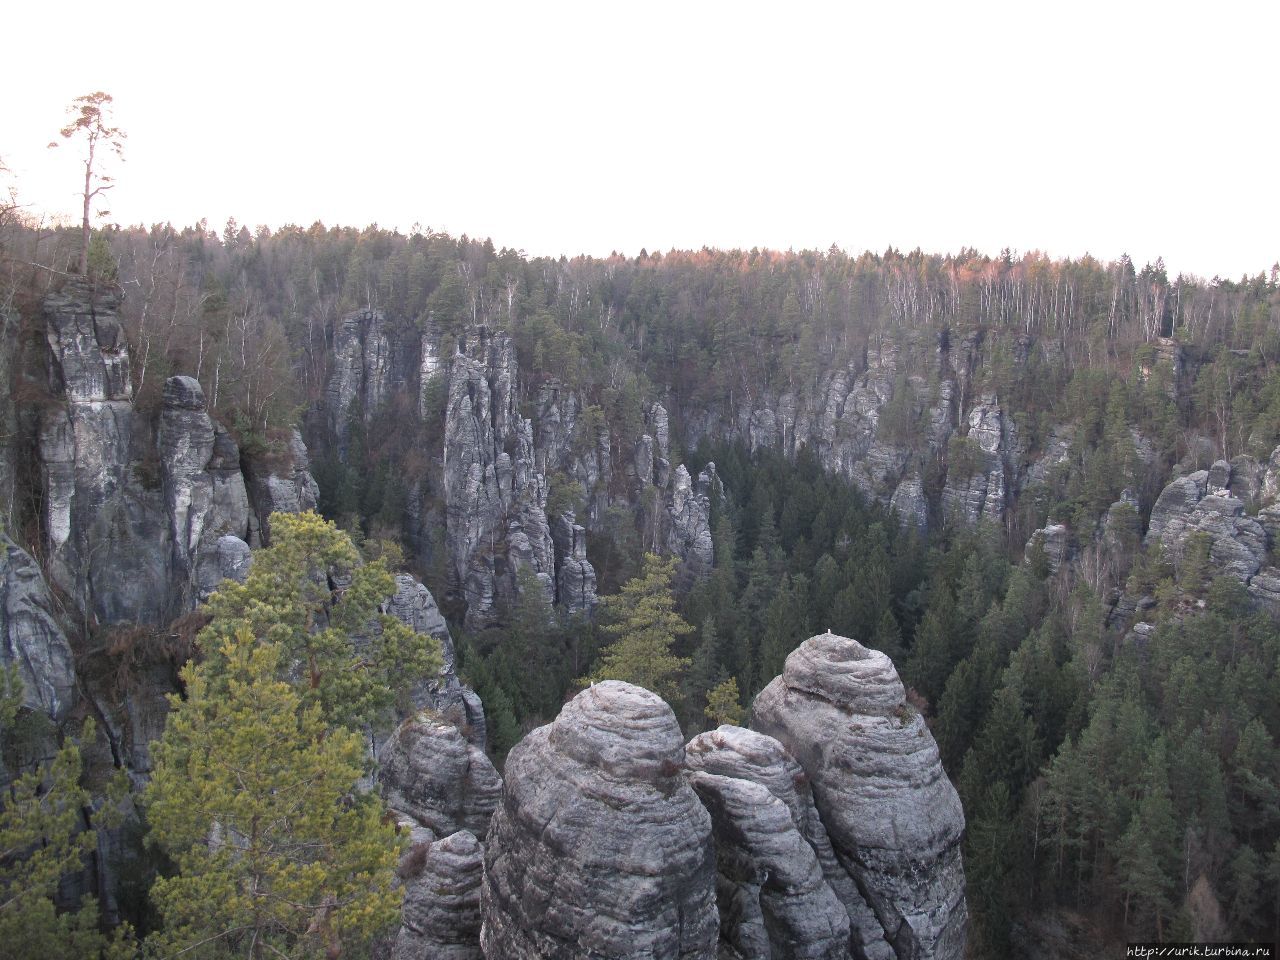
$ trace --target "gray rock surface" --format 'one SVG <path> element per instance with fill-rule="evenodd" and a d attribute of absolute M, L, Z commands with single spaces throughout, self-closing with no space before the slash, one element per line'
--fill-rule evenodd
<path fill-rule="evenodd" d="M 718 867 L 717 895 L 721 919 L 721 938 L 744 960 L 815 958 L 833 960 L 848 957 L 849 919 L 844 907 L 827 882 L 812 848 L 802 838 L 786 805 L 760 783 L 695 771 L 688 780 L 711 815 Z"/>
<path fill-rule="evenodd" d="M 309 471 L 309 454 L 300 432 L 293 429 L 284 452 L 264 455 L 248 459 L 247 474 L 249 497 L 253 510 L 249 541 L 251 546 L 269 545 L 270 540 L 270 515 L 277 512 L 294 513 L 316 509 L 319 496 L 318 486 Z"/>
<path fill-rule="evenodd" d="M 406 877 L 401 927 L 392 954 L 392 960 L 480 960 L 483 956 L 479 946 L 480 924 L 480 891 L 483 867 L 483 850 L 473 833 L 463 830 L 429 843 L 425 850 L 413 849 L 406 859 L 416 864 L 418 872 Z"/>
<path fill-rule="evenodd" d="M 523 567 L 533 570 L 549 596 L 554 595 L 554 548 L 546 515 L 547 481 L 535 462 L 531 421 L 519 417 L 515 396 L 516 366 L 514 347 L 508 334 L 477 327 L 470 328 L 450 366 L 443 449 L 443 484 L 446 509 L 446 540 L 455 588 L 466 603 L 466 621 L 470 627 L 491 622 L 500 599 L 513 599 L 516 592 L 515 572 Z"/>
<path fill-rule="evenodd" d="M 567 614 L 592 613 L 597 602 L 597 579 L 594 567 L 587 558 L 585 528 L 574 522 L 574 516 L 570 513 L 555 518 L 551 529 L 557 557 L 556 591 L 557 600 Z"/>
<path fill-rule="evenodd" d="M 1166 558 L 1178 567 L 1193 536 L 1202 534 L 1208 537 L 1210 544 L 1210 560 L 1217 569 L 1247 585 L 1266 562 L 1268 538 L 1266 530 L 1258 519 L 1245 515 L 1244 503 L 1228 493 L 1231 467 L 1224 461 L 1219 461 L 1212 471 L 1199 471 L 1176 479 L 1166 486 L 1153 506 L 1145 542 L 1149 548 L 1158 542 L 1163 547 Z"/>
<path fill-rule="evenodd" d="M 899 956 L 958 959 L 964 954 L 966 912 L 960 842 L 965 824 L 960 802 L 941 765 L 936 745 L 921 717 L 905 703 L 905 690 L 889 658 L 852 640 L 828 633 L 805 640 L 787 659 L 784 672 L 760 693 L 753 704 L 752 727 L 777 739 L 803 767 L 837 858 L 855 881 L 879 921 L 885 937 Z"/>
<path fill-rule="evenodd" d="M 76 701 L 76 680 L 72 651 L 65 635 L 55 618 L 53 598 L 36 561 L 0 532 L 0 664 L 6 667 L 16 666 L 24 691 L 23 705 L 33 711 L 41 712 L 56 720 L 64 719 Z"/>
<path fill-rule="evenodd" d="M 685 466 L 681 463 L 676 469 L 672 479 L 667 512 L 669 519 L 668 552 L 681 558 L 682 564 L 679 573 L 680 586 L 685 590 L 695 581 L 709 575 L 714 563 L 714 551 L 710 522 L 711 498 L 714 485 L 718 483 L 714 463 L 708 463 L 699 476 L 696 488 Z"/>
<path fill-rule="evenodd" d="M 390 614 L 417 632 L 432 636 L 439 641 L 443 661 L 438 676 L 423 679 L 413 687 L 411 692 L 412 704 L 415 710 L 427 708 L 441 715 L 458 729 L 468 742 L 481 749 L 485 747 L 486 727 L 483 706 L 478 696 L 460 682 L 456 672 L 456 650 L 445 619 L 429 589 L 410 574 L 398 574 L 395 579 L 396 593 L 382 605 L 382 612 Z"/>
<path fill-rule="evenodd" d="M 405 720 L 379 751 L 379 776 L 385 801 L 390 809 L 429 829 L 438 837 L 466 829 L 479 837 L 484 837 L 501 791 L 502 780 L 482 749 L 468 742 L 454 724 L 427 711 Z"/>
<path fill-rule="evenodd" d="M 541 958 L 625 958 L 711 960 L 716 956 L 718 925 L 715 894 L 716 871 L 710 816 L 680 775 L 685 753 L 680 730 L 671 709 L 656 695 L 628 684 L 609 681 L 592 685 L 567 704 L 553 723 L 535 730 L 513 748 L 506 761 L 506 785 L 486 843 L 481 942 L 486 958 L 510 960 Z"/>
<path fill-rule="evenodd" d="M 756 731 L 724 724 L 715 730 L 698 735 L 686 747 L 686 761 L 689 769 L 752 782 L 764 787 L 787 808 L 795 828 L 815 855 L 825 880 L 847 915 L 849 955 L 870 960 L 892 960 L 893 954 L 877 917 L 870 909 L 849 872 L 837 858 L 828 834 L 815 806 L 807 775 L 796 761 L 776 739 Z M 733 919 L 725 917 L 722 908 L 722 933 L 733 926 Z"/>
<path fill-rule="evenodd" d="M 1063 524 L 1051 524 L 1034 531 L 1028 541 L 1024 551 L 1024 562 L 1030 563 L 1039 550 L 1043 553 L 1050 574 L 1056 574 L 1063 564 L 1070 560 L 1071 546 L 1069 529 Z"/>

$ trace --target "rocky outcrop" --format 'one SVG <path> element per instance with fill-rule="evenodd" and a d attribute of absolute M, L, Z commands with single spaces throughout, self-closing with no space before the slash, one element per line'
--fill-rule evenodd
<path fill-rule="evenodd" d="M 1209 539 L 1209 558 L 1218 569 L 1247 585 L 1265 563 L 1267 547 L 1266 531 L 1257 519 L 1245 515 L 1244 503 L 1229 493 L 1231 466 L 1224 461 L 1218 461 L 1211 470 L 1197 472 L 1176 479 L 1166 486 L 1153 506 L 1146 539 L 1146 545 L 1161 544 L 1166 559 L 1179 566 L 1191 540 L 1197 534 Z"/>
<path fill-rule="evenodd" d="M 688 780 L 711 815 L 718 865 L 717 895 L 722 924 L 721 938 L 742 958 L 822 958 L 832 960 L 848 957 L 849 919 L 844 908 L 828 884 L 815 855 L 796 828 L 788 808 L 763 785 L 745 780 L 695 771 Z"/>
<path fill-rule="evenodd" d="M 170 562 L 178 608 L 185 609 L 207 596 L 224 576 L 233 575 L 243 566 L 248 544 L 243 551 L 231 541 L 243 543 L 249 534 L 250 510 L 236 443 L 224 430 L 217 428 L 206 410 L 203 390 L 194 378 L 176 375 L 165 382 L 156 440 L 171 547 Z"/>
<path fill-rule="evenodd" d="M 669 519 L 668 552 L 682 559 L 679 577 L 681 589 L 687 589 L 697 580 L 709 575 L 714 563 L 714 550 L 711 528 L 711 498 L 719 482 L 714 463 L 708 463 L 699 475 L 696 490 L 686 467 L 681 463 L 676 469 L 671 483 L 670 500 L 667 510 Z"/>
<path fill-rule="evenodd" d="M 482 749 L 464 739 L 456 725 L 428 712 L 422 712 L 404 721 L 379 752 L 379 778 L 388 808 L 441 836 L 464 830 L 484 838 L 501 790 L 501 778 Z"/>
<path fill-rule="evenodd" d="M 250 527 L 250 545 L 256 547 L 270 544 L 270 517 L 272 513 L 294 513 L 316 509 L 319 497 L 319 489 L 309 470 L 309 454 L 300 432 L 293 428 L 283 451 L 266 453 L 247 459 L 245 464 L 249 495 L 253 510 Z"/>
<path fill-rule="evenodd" d="M 572 513 L 566 513 L 555 519 L 551 529 L 556 550 L 557 571 L 556 576 L 556 597 L 567 614 L 592 613 L 597 602 L 595 569 L 586 556 L 586 529 L 575 522 Z"/>
<path fill-rule="evenodd" d="M 1069 529 L 1063 524 L 1051 524 L 1033 531 L 1024 550 L 1024 562 L 1030 564 L 1038 557 L 1043 557 L 1050 575 L 1055 574 L 1070 557 L 1071 546 Z"/>
<path fill-rule="evenodd" d="M 542 582 L 549 598 L 554 592 L 554 550 L 546 514 L 547 482 L 535 464 L 531 421 L 519 417 L 515 396 L 516 369 L 514 348 L 508 335 L 481 327 L 470 329 L 450 367 L 443 451 L 443 486 L 446 509 L 446 538 L 455 589 L 465 602 L 468 625 L 484 624 L 494 617 L 498 601 L 515 598 L 517 570 L 527 567 Z"/>
<path fill-rule="evenodd" d="M 482 945 L 486 957 L 519 960 L 538 958 L 631 958 L 709 960 L 715 957 L 718 929 L 715 893 L 716 871 L 710 816 L 681 776 L 685 748 L 672 710 L 656 695 L 629 684 L 609 681 L 592 685 L 567 704 L 553 723 L 535 730 L 513 748 L 506 761 L 506 784 L 487 839 L 482 897 Z"/>
<path fill-rule="evenodd" d="M 411 871 L 405 876 L 401 927 L 392 952 L 392 960 L 480 960 L 483 956 L 479 946 L 480 922 L 480 890 L 483 866 L 483 850 L 473 833 L 463 830 L 411 850 L 405 861 Z"/>
<path fill-rule="evenodd" d="M 953 457 L 949 462 L 947 478 L 940 497 L 944 522 L 972 525 L 982 521 L 1002 522 L 1008 498 L 1006 479 L 1006 454 L 1016 447 L 1014 427 L 1004 415 L 998 400 L 994 395 L 986 395 L 968 413 L 968 431 L 965 437 L 967 451 L 962 464 Z"/>
<path fill-rule="evenodd" d="M 44 302 L 48 389 L 57 402 L 43 409 L 37 435 L 49 574 L 88 619 L 104 626 L 119 623 L 166 624 L 207 596 L 224 576 L 242 576 L 247 567 L 247 545 L 263 543 L 269 512 L 314 509 L 317 495 L 300 435 L 294 430 L 285 450 L 249 458 L 247 479 L 236 442 L 207 412 L 202 388 L 193 377 L 173 376 L 163 383 L 160 408 L 154 422 L 134 409 L 128 347 L 116 316 L 118 298 L 77 281 Z"/>
<path fill-rule="evenodd" d="M 468 742 L 483 750 L 486 739 L 486 726 L 483 706 L 479 698 L 472 690 L 461 683 L 456 672 L 456 650 L 445 619 L 429 589 L 415 578 L 407 574 L 398 574 L 395 579 L 397 592 L 382 605 L 382 612 L 390 614 L 415 631 L 435 638 L 440 644 L 442 663 L 438 676 L 423 679 L 410 691 L 414 709 L 430 709 L 455 726 Z"/>
<path fill-rule="evenodd" d="M 905 702 L 905 690 L 889 658 L 852 640 L 827 633 L 807 640 L 788 657 L 784 671 L 759 694 L 753 706 L 752 726 L 778 740 L 802 766 L 837 857 L 876 916 L 885 938 L 899 956 L 960 959 L 964 952 L 966 912 L 960 846 L 964 820 L 958 796 L 944 773 L 936 746 L 922 718 Z"/>
<path fill-rule="evenodd" d="M 0 532 L 0 664 L 7 668 L 15 666 L 23 687 L 23 705 L 30 710 L 43 713 L 55 720 L 63 720 L 74 705 L 76 694 L 76 680 L 72 650 L 55 616 L 53 599 L 37 562 Z"/>
<path fill-rule="evenodd" d="M 867 904 L 850 874 L 837 858 L 826 829 L 815 807 L 807 775 L 796 761 L 776 739 L 756 731 L 725 725 L 696 737 L 687 745 L 686 758 L 690 769 L 761 785 L 788 810 L 795 831 L 815 856 L 823 877 L 847 917 L 848 955 L 869 960 L 891 960 L 893 954 L 878 920 Z M 733 930 L 742 914 L 741 910 L 726 910 L 722 896 L 722 938 L 734 942 Z"/>

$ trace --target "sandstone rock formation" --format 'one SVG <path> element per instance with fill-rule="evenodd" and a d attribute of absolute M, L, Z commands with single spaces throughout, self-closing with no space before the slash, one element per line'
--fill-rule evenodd
<path fill-rule="evenodd" d="M 76 281 L 44 302 L 49 392 L 60 402 L 43 409 L 37 433 L 48 566 L 53 580 L 85 613 L 105 625 L 124 622 L 163 625 L 194 607 L 226 575 L 243 575 L 247 564 L 245 545 L 264 542 L 270 512 L 314 509 L 317 495 L 300 435 L 294 430 L 286 451 L 251 457 L 242 469 L 241 453 L 232 437 L 209 417 L 200 383 L 188 376 L 174 376 L 164 382 L 156 425 L 134 408 L 128 346 L 116 315 L 118 298 Z"/>
<path fill-rule="evenodd" d="M 480 907 L 480 890 L 483 866 L 483 850 L 472 833 L 462 830 L 410 851 L 406 861 L 415 871 L 406 877 L 401 927 L 392 952 L 392 960 L 481 960 L 483 955 L 479 945 L 481 912 Z"/>
<path fill-rule="evenodd" d="M 718 871 L 717 894 L 725 941 L 743 958 L 787 958 L 818 958 L 837 960 L 848 956 L 849 917 L 824 877 L 816 856 L 797 830 L 787 807 L 762 784 L 696 771 L 688 780 L 711 815 L 716 847 Z"/>
<path fill-rule="evenodd" d="M 465 598 L 468 624 L 484 624 L 492 618 L 498 599 L 515 597 L 515 573 L 523 567 L 533 570 L 550 597 L 554 590 L 553 546 L 546 514 L 547 478 L 535 467 L 531 421 L 519 417 L 515 394 L 516 369 L 514 345 L 508 335 L 480 327 L 469 330 L 460 350 L 451 363 L 443 451 L 443 484 L 447 521 L 446 541 L 457 591 Z"/>
<path fill-rule="evenodd" d="M 485 837 L 503 782 L 482 748 L 467 741 L 455 725 L 428 712 L 422 712 L 404 721 L 379 752 L 379 776 L 385 801 L 390 809 L 441 836 L 465 829 L 478 837 Z"/>
<path fill-rule="evenodd" d="M 759 694 L 753 706 L 752 726 L 778 740 L 802 766 L 837 857 L 877 917 L 885 938 L 899 956 L 959 959 L 964 953 L 966 910 L 960 848 L 964 820 L 958 797 L 943 770 L 935 743 L 921 717 L 905 703 L 905 691 L 889 658 L 854 641 L 827 633 L 807 640 L 788 657 L 784 671 Z"/>
<path fill-rule="evenodd" d="M 797 762 L 776 739 L 756 731 L 725 725 L 696 737 L 687 745 L 686 758 L 690 769 L 761 785 L 788 810 L 794 829 L 816 858 L 825 881 L 847 916 L 848 951 L 839 955 L 874 960 L 891 960 L 893 952 L 885 938 L 883 929 L 849 873 L 837 858 L 826 829 L 815 807 L 807 775 Z M 735 943 L 734 931 L 742 914 L 741 910 L 726 910 L 722 902 L 722 938 Z"/>
<path fill-rule="evenodd" d="M 53 599 L 35 560 L 0 532 L 0 665 L 16 667 L 23 686 L 23 705 L 33 711 L 41 712 L 55 720 L 64 719 L 74 705 L 76 694 L 76 682 L 72 650 L 55 617 Z"/>
<path fill-rule="evenodd" d="M 535 730 L 511 750 L 505 767 L 506 785 L 486 843 L 481 943 L 486 957 L 525 960 L 536 958 L 680 958 L 710 960 L 716 956 L 718 928 L 715 894 L 716 867 L 709 815 L 681 776 L 685 748 L 673 712 L 658 696 L 628 684 L 611 681 L 594 684 L 567 704 L 553 723 Z"/>

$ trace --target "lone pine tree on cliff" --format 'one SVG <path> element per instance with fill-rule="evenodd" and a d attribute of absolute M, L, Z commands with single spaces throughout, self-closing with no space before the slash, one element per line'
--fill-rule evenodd
<path fill-rule="evenodd" d="M 108 151 L 122 158 L 123 144 L 128 135 L 119 127 L 111 124 L 112 96 L 101 90 L 75 98 L 68 109 L 71 119 L 59 132 L 63 139 L 84 137 L 84 182 L 82 194 L 82 239 L 79 260 L 79 273 L 87 277 L 89 269 L 92 205 L 95 199 L 114 187 L 113 178 L 103 173 L 101 167 L 101 152 Z M 100 217 L 110 212 L 104 209 L 96 212 Z M 51 149 L 60 145 L 55 141 L 48 144 Z"/>

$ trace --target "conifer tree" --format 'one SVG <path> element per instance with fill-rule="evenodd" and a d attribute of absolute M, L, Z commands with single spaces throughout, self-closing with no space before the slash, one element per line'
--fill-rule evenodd
<path fill-rule="evenodd" d="M 217 662 L 228 642 L 244 627 L 261 640 L 282 645 L 281 672 L 293 679 L 306 701 L 319 703 L 328 723 L 356 728 L 382 717 L 414 685 L 437 675 L 442 662 L 435 639 L 416 633 L 393 616 L 379 612 L 379 605 L 395 593 L 395 581 L 384 557 L 364 564 L 349 536 L 313 512 L 272 515 L 272 545 L 257 552 L 245 583 L 224 580 L 206 606 L 212 619 L 197 638 L 207 659 Z M 216 670 L 209 682 L 219 682 Z"/>
<path fill-rule="evenodd" d="M 602 598 L 599 606 L 606 624 L 603 629 L 615 641 L 602 650 L 601 661 L 589 680 L 621 680 L 641 686 L 667 699 L 678 697 L 677 678 L 689 666 L 690 660 L 674 655 L 673 648 L 679 638 L 692 632 L 693 628 L 681 618 L 676 610 L 672 587 L 676 564 L 675 558 L 662 559 L 653 554 L 645 554 L 641 574 L 625 583 L 618 594 Z"/>
<path fill-rule="evenodd" d="M 358 733 L 328 723 L 322 705 L 280 677 L 285 645 L 261 641 L 242 624 L 230 638 L 221 638 L 217 659 L 183 669 L 187 698 L 170 697 L 171 710 L 163 737 L 153 745 L 154 771 L 144 796 L 153 837 L 176 862 L 178 874 L 157 879 L 151 893 L 165 924 L 152 943 L 162 955 L 213 957 L 233 954 L 250 958 L 338 956 L 346 946 L 360 944 L 396 921 L 400 895 L 391 882 L 401 845 L 377 795 L 356 789 L 366 770 L 365 748 Z"/>
<path fill-rule="evenodd" d="M 740 724 L 744 716 L 744 712 L 740 702 L 740 695 L 736 678 L 730 677 L 715 687 L 708 693 L 705 714 L 713 727 L 725 724 L 734 725 Z"/>
<path fill-rule="evenodd" d="M 109 940 L 98 931 L 98 912 L 95 898 L 85 896 L 74 910 L 58 913 L 53 898 L 62 876 L 80 870 L 96 847 L 96 831 L 84 828 L 84 811 L 92 805 L 89 793 L 80 785 L 81 757 L 77 743 L 69 740 L 48 763 L 13 780 L 0 794 L 0 952 L 17 960 L 43 960 L 55 957 L 128 957 L 127 926 Z M 10 730 L 22 703 L 22 686 L 15 667 L 5 670 L 0 687 L 0 730 Z M 119 784 L 110 793 L 103 810 L 110 811 L 119 797 Z M 92 737 L 91 724 L 81 731 L 81 739 Z"/>

